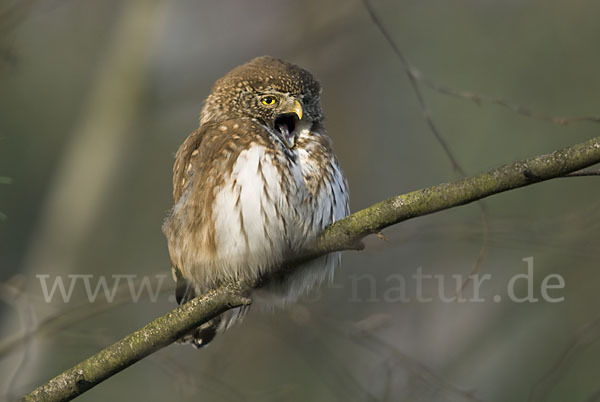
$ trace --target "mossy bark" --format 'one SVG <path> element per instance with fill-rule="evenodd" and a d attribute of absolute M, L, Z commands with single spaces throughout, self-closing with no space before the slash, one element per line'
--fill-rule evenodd
<path fill-rule="evenodd" d="M 59 375 L 20 400 L 25 401 L 67 401 L 76 397 L 99 383 L 154 352 L 174 342 L 192 329 L 205 322 L 232 308 L 251 303 L 248 299 L 237 296 L 237 292 L 227 288 L 221 288 L 194 299 L 152 322 Z"/>

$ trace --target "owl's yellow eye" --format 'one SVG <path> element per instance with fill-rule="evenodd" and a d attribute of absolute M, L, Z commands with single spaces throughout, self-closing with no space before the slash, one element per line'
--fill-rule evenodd
<path fill-rule="evenodd" d="M 261 98 L 261 102 L 265 105 L 272 106 L 276 104 L 277 103 L 277 99 L 275 97 L 271 96 L 265 96 Z"/>

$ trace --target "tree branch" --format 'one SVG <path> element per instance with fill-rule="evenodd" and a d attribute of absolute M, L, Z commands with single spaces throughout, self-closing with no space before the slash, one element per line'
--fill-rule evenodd
<path fill-rule="evenodd" d="M 356 245 L 365 236 L 376 233 L 387 227 L 412 218 L 429 214 L 450 208 L 470 203 L 495 194 L 547 180 L 562 177 L 600 162 L 600 136 L 588 141 L 547 154 L 508 164 L 480 174 L 455 181 L 434 186 L 390 198 L 353 214 L 327 228 L 321 236 L 316 246 L 308 256 L 312 258 L 334 251 L 361 248 Z"/>
<path fill-rule="evenodd" d="M 588 141 L 547 154 L 505 165 L 481 174 L 396 196 L 357 212 L 329 226 L 318 239 L 315 246 L 285 265 L 292 267 L 301 262 L 335 251 L 362 249 L 361 239 L 402 221 L 473 202 L 495 194 L 547 180 L 564 176 L 600 162 L 600 136 Z M 161 348 L 168 345 L 196 327 L 229 309 L 251 303 L 248 299 L 239 296 L 249 285 L 243 284 L 217 289 L 186 303 L 61 374 L 24 397 L 22 401 L 64 401 L 72 399 L 106 379 Z"/>
<path fill-rule="evenodd" d="M 239 290 L 225 287 L 210 292 L 194 299 L 152 322 L 59 375 L 21 399 L 23 401 L 68 401 L 78 396 L 108 378 L 156 351 L 176 341 L 190 330 L 230 309 L 251 303 L 248 299 L 238 296 Z"/>

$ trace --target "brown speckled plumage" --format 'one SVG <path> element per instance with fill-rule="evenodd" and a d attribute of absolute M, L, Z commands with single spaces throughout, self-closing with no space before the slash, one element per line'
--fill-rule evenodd
<path fill-rule="evenodd" d="M 264 276 L 280 267 L 284 260 L 312 241 L 324 227 L 348 214 L 347 186 L 332 149 L 331 142 L 325 133 L 320 102 L 320 85 L 311 73 L 295 65 L 270 57 L 260 57 L 236 68 L 217 81 L 206 101 L 200 117 L 200 127 L 187 138 L 178 150 L 173 171 L 173 188 L 174 206 L 163 225 L 178 286 L 177 297 L 179 302 L 183 302 L 225 281 L 241 280 L 258 284 Z M 332 274 L 340 255 L 330 255 L 300 266 L 291 276 L 267 284 L 258 304 L 269 307 L 293 301 L 310 288 Z M 241 315 L 242 311 L 234 311 L 204 325 L 185 339 L 200 347 L 208 343 L 219 329 L 226 328 Z"/>

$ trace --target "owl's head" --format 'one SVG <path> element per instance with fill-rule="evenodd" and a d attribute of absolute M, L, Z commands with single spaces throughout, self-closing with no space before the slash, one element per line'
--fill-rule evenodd
<path fill-rule="evenodd" d="M 290 148 L 294 146 L 295 137 L 300 127 L 310 128 L 322 122 L 323 118 L 320 101 L 321 85 L 310 72 L 298 66 L 273 57 L 263 56 L 254 59 L 232 70 L 216 82 L 211 93 L 207 99 L 200 117 L 200 124 L 223 121 L 238 118 L 251 118 L 259 121 L 278 133 Z"/>

